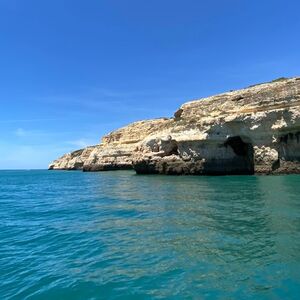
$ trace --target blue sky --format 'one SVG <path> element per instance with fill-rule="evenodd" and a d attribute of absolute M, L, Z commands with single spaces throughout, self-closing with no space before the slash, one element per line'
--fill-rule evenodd
<path fill-rule="evenodd" d="M 0 169 L 17 168 L 46 168 L 50 161 L 66 152 L 91 144 L 97 144 L 103 134 L 136 120 L 172 115 L 179 106 L 186 101 L 282 77 L 300 76 L 300 2 L 291 0 L 212 0 L 208 1 L 194 0 L 153 0 L 149 1 L 133 0 L 120 1 L 82 0 L 44 0 L 0 0 Z"/>

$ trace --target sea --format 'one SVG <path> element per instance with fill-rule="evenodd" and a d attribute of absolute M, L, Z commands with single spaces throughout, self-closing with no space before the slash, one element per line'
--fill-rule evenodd
<path fill-rule="evenodd" d="M 300 176 L 295 175 L 277 176 L 179 176 L 137 175 L 132 171 L 114 171 L 94 173 L 71 171 L 24 170 L 20 171 L 0 171 L 0 299 L 47 299 L 51 300 L 104 299 L 300 299 Z"/>

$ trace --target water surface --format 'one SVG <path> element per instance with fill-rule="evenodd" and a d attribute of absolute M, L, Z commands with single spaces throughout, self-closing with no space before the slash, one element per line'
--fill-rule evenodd
<path fill-rule="evenodd" d="M 300 294 L 300 176 L 246 176 L 200 177 L 138 176 L 129 171 L 90 173 L 59 171 L 0 171 L 0 299 L 179 299 L 297 299 Z"/>

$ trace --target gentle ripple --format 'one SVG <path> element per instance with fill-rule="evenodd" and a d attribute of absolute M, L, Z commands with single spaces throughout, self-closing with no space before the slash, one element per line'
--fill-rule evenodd
<path fill-rule="evenodd" d="M 54 171 L 0 171 L 0 299 L 199 299 L 298 299 L 300 291 L 300 176 L 171 177 L 165 176 L 138 176 L 129 171 L 93 173 Z"/>

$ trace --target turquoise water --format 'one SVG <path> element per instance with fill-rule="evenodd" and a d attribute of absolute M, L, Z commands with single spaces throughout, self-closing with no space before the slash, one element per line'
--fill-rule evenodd
<path fill-rule="evenodd" d="M 184 299 L 299 299 L 300 291 L 300 176 L 274 176 L 192 177 L 138 176 L 129 171 L 90 173 L 55 171 L 0 171 L 0 299 Z"/>

